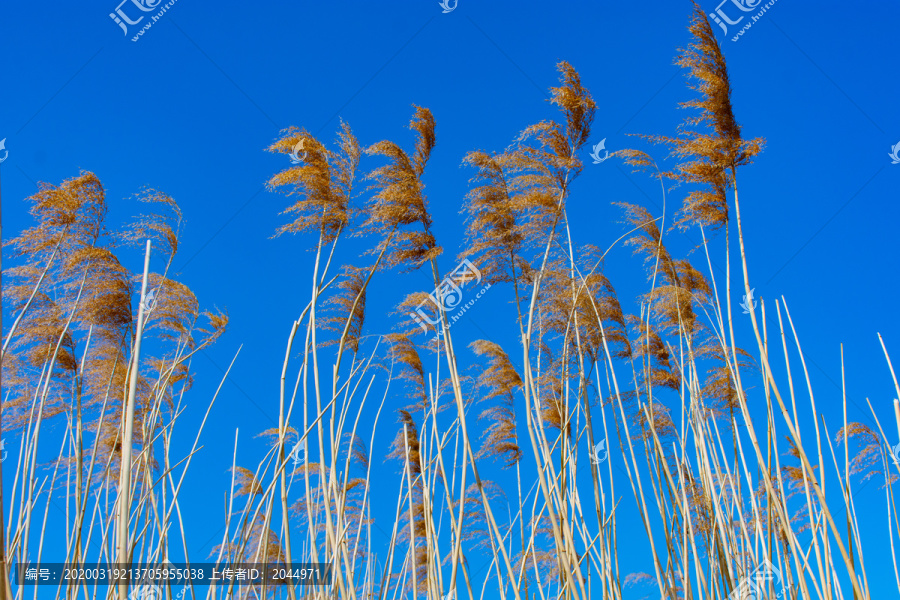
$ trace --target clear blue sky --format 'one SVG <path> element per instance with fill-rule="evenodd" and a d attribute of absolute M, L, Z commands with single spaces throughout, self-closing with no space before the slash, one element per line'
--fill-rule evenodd
<path fill-rule="evenodd" d="M 198 376 L 187 421 L 195 424 L 238 345 L 244 347 L 203 437 L 205 448 L 192 464 L 193 484 L 186 503 L 196 558 L 205 557 L 219 528 L 235 427 L 240 427 L 243 465 L 255 465 L 263 443 L 251 437 L 274 423 L 285 340 L 308 295 L 309 241 L 289 236 L 268 239 L 285 220 L 286 198 L 262 189 L 265 180 L 287 165 L 287 157 L 262 151 L 286 126 L 302 126 L 329 142 L 344 118 L 365 146 L 388 137 L 408 148 L 413 138 L 406 128 L 415 103 L 432 109 L 437 123 L 437 144 L 426 173 L 427 193 L 443 255 L 440 268 L 449 270 L 463 242 L 463 222 L 458 212 L 472 173 L 459 165 L 466 151 L 503 149 L 524 126 L 556 115 L 544 101 L 559 59 L 572 62 L 599 105 L 591 143 L 604 139 L 610 152 L 636 143 L 627 133 L 671 134 L 682 115 L 675 106 L 690 95 L 672 58 L 687 41 L 689 2 L 480 2 L 460 0 L 455 11 L 443 15 L 437 2 L 177 2 L 135 44 L 109 17 L 118 0 L 82 3 L 4 2 L 0 14 L 3 91 L 0 130 L 10 157 L 2 164 L 4 233 L 9 237 L 29 224 L 23 199 L 36 191 L 36 181 L 58 183 L 83 169 L 95 172 L 106 187 L 112 228 L 144 207 L 127 198 L 146 184 L 170 194 L 181 206 L 187 223 L 175 275 L 195 290 L 203 307 L 226 307 L 232 319 L 229 334 L 192 364 Z M 867 420 L 866 397 L 888 418 L 894 393 L 877 338 L 879 331 L 900 363 L 896 276 L 899 165 L 892 165 L 887 153 L 899 140 L 896 25 L 900 20 L 900 5 L 893 2 L 779 1 L 736 42 L 721 36 L 733 83 L 735 111 L 747 137 L 765 136 L 767 148 L 739 179 L 751 274 L 758 298 L 786 297 L 806 351 L 818 404 L 836 431 L 840 416 L 840 343 L 845 348 L 852 419 Z M 623 232 L 613 201 L 641 202 L 657 214 L 658 184 L 612 160 L 595 166 L 588 161 L 569 206 L 574 239 L 605 248 Z M 482 298 L 455 335 L 514 343 L 505 290 Z M 392 323 L 375 323 L 409 291 L 430 288 L 428 273 L 379 276 L 370 293 L 368 333 L 387 333 Z M 621 248 L 610 257 L 608 273 L 624 301 L 644 290 L 640 260 Z M 884 546 L 873 530 L 867 562 L 870 578 L 892 581 Z M 883 524 L 883 492 L 875 483 L 857 494 L 857 507 L 877 506 L 871 527 Z M 675 233 L 670 248 L 681 256 L 692 244 Z M 384 449 L 395 431 L 392 416 L 381 423 Z M 127 256 L 129 268 L 140 270 L 141 256 Z M 670 196 L 670 208 L 682 199 L 677 191 Z M 632 570 L 651 569 L 636 559 Z M 717 4 L 703 0 L 709 13 Z"/>

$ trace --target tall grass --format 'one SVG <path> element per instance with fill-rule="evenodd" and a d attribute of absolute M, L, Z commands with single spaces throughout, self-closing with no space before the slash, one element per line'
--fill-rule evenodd
<path fill-rule="evenodd" d="M 900 534 L 887 441 L 900 420 L 895 400 L 895 422 L 872 428 L 848 421 L 845 391 L 842 422 L 828 425 L 820 417 L 798 334 L 785 301 L 754 304 L 737 189 L 738 173 L 761 152 L 762 139 L 745 140 L 733 112 L 726 60 L 701 9 L 695 5 L 690 45 L 678 55 L 695 93 L 677 135 L 641 138 L 667 147 L 677 166 L 665 172 L 646 149 L 617 152 L 627 163 L 659 181 L 664 208 L 672 182 L 688 190 L 674 220 L 636 205 L 621 205 L 625 233 L 602 248 L 576 246 L 567 221 L 597 105 L 571 65 L 559 63 L 560 84 L 550 91 L 559 116 L 528 127 L 502 153 L 470 152 L 463 161 L 474 174 L 464 205 L 468 236 L 461 256 L 477 266 L 477 279 L 509 297 L 516 342 L 457 340 L 433 227 L 423 183 L 436 136 L 431 111 L 415 107 L 411 150 L 387 139 L 363 149 L 346 123 L 331 148 L 303 129 L 288 129 L 268 150 L 287 154 L 303 139 L 305 161 L 273 176 L 268 185 L 295 199 L 285 212 L 295 218 L 278 233 L 300 233 L 314 245 L 308 301 L 286 337 L 276 428 L 262 432 L 270 449 L 256 466 L 243 466 L 235 436 L 223 533 L 211 559 L 222 565 L 234 562 L 328 563 L 334 577 L 331 586 L 192 586 L 192 597 L 578 599 L 635 597 L 629 586 L 654 585 L 661 598 L 872 598 L 862 542 L 883 532 L 862 532 L 850 486 L 853 475 L 883 479 L 889 540 Z M 191 383 L 190 358 L 224 333 L 226 315 L 200 311 L 192 291 L 166 274 L 178 247 L 180 212 L 172 199 L 151 189 L 139 197 L 165 206 L 172 215 L 143 217 L 114 237 L 106 235 L 104 191 L 94 174 L 85 173 L 58 186 L 45 185 L 31 199 L 36 226 L 8 242 L 20 264 L 6 270 L 4 295 L 14 317 L 3 344 L 3 432 L 21 431 L 12 486 L 3 492 L 6 562 L 111 562 L 206 561 L 189 553 L 194 541 L 182 518 L 180 502 L 203 425 L 186 457 L 171 456 L 172 441 Z M 399 323 L 391 335 L 368 334 L 366 307 L 370 283 L 387 272 L 425 272 L 441 303 L 421 291 L 399 302 Z M 609 250 L 625 243 L 644 259 L 648 286 L 636 302 L 621 302 L 602 268 Z M 701 267 L 671 255 L 665 242 L 673 227 L 692 228 L 703 236 Z M 132 588 L 124 581 L 108 589 L 72 584 L 53 589 L 57 598 L 127 597 Z M 370 250 L 366 264 L 339 268 L 334 262 L 349 235 L 362 235 Z M 118 261 L 115 244 L 146 244 L 144 271 L 133 275 Z M 389 455 L 400 477 L 385 477 L 375 430 L 395 431 Z M 65 489 L 65 530 L 47 528 L 53 489 Z M 373 507 L 375 482 L 396 485 L 396 504 Z M 457 354 L 466 344 L 479 359 L 479 376 L 466 377 Z M 629 572 L 639 535 L 647 572 Z M 150 252 L 162 252 L 168 266 L 161 275 L 149 271 Z M 60 458 L 39 466 L 38 450 L 50 444 Z M 28 586 L 6 586 L 6 596 L 35 594 Z M 753 335 L 748 349 L 736 345 L 749 322 Z M 506 468 L 504 487 L 484 477 Z M 432 312 L 416 323 L 407 316 L 423 306 Z M 745 320 L 734 304 L 740 295 L 751 310 Z M 135 281 L 141 280 L 139 303 L 132 302 Z M 724 278 L 712 268 L 724 256 Z M 64 424 L 47 439 L 48 423 Z M 363 159 L 376 166 L 360 176 Z"/>

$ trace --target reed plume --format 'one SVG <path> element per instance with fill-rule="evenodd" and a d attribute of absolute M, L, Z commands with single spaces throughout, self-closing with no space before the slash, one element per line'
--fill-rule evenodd
<path fill-rule="evenodd" d="M 431 231 L 432 221 L 428 211 L 422 175 L 435 143 L 434 119 L 429 109 L 417 107 L 409 126 L 417 135 L 414 154 L 411 158 L 399 145 L 387 140 L 379 142 L 366 149 L 367 155 L 384 157 L 389 163 L 370 172 L 366 178 L 374 182 L 369 188 L 376 190 L 366 207 L 367 217 L 364 227 L 368 233 L 382 236 L 376 252 L 385 254 L 384 268 L 400 266 L 405 270 L 414 270 L 442 253 Z M 408 228 L 415 225 L 422 229 Z"/>

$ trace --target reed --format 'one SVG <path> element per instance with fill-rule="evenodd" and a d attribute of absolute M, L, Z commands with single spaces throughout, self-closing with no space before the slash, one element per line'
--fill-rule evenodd
<path fill-rule="evenodd" d="M 667 599 L 872 598 L 863 547 L 877 532 L 861 531 L 850 482 L 873 477 L 883 485 L 890 546 L 900 531 L 893 489 L 897 466 L 887 449 L 900 413 L 895 399 L 895 423 L 882 427 L 883 398 L 871 409 L 877 428 L 846 420 L 830 424 L 820 418 L 799 337 L 785 301 L 753 305 L 747 320 L 735 313 L 734 299 L 753 290 L 737 188 L 740 170 L 761 154 L 763 139 L 745 139 L 732 105 L 727 63 L 702 10 L 695 3 L 688 47 L 677 54 L 693 95 L 683 103 L 687 115 L 674 136 L 644 135 L 635 139 L 645 147 L 615 153 L 636 170 L 659 181 L 663 211 L 622 203 L 622 226 L 601 227 L 596 246 L 577 246 L 568 223 L 597 106 L 572 65 L 559 62 L 559 84 L 549 90 L 557 116 L 529 126 L 502 152 L 472 151 L 462 159 L 473 178 L 462 207 L 468 235 L 458 257 L 472 262 L 479 280 L 510 301 L 509 340 L 460 339 L 451 319 L 452 289 L 446 285 L 425 188 L 427 168 L 438 137 L 431 111 L 415 106 L 409 146 L 387 140 L 363 147 L 345 122 L 331 146 L 298 128 L 286 129 L 268 151 L 287 155 L 303 139 L 305 159 L 271 177 L 269 187 L 293 201 L 282 213 L 294 219 L 275 232 L 299 234 L 313 253 L 308 301 L 286 336 L 276 427 L 262 432 L 270 449 L 255 466 L 241 455 L 235 433 L 222 536 L 211 557 L 190 555 L 194 540 L 181 512 L 192 456 L 199 451 L 205 416 L 187 456 L 172 456 L 172 441 L 192 383 L 191 357 L 224 334 L 226 314 L 201 310 L 191 289 L 167 275 L 178 248 L 181 214 L 174 199 L 149 189 L 138 197 L 162 209 L 108 235 L 103 185 L 92 172 L 42 189 L 29 199 L 36 225 L 5 243 L 16 265 L 5 270 L 3 292 L 12 319 L 3 341 L 3 431 L 21 433 L 12 486 L 3 492 L 5 564 L 53 559 L 81 563 L 181 561 L 327 563 L 334 579 L 329 586 L 189 586 L 190 597 L 398 599 L 624 599 L 636 596 L 631 586 L 656 585 L 652 594 Z M 371 282 L 390 271 L 414 277 L 426 288 L 399 300 L 391 335 L 375 335 L 366 308 Z M 638 299 L 620 299 L 604 268 L 610 249 L 628 245 L 642 259 L 646 285 Z M 54 590 L 55 598 L 135 597 L 135 588 L 125 581 L 107 588 L 71 584 Z M 698 266 L 667 249 L 674 228 L 697 230 L 703 240 Z M 131 274 L 115 252 L 128 244 L 145 247 L 144 270 Z M 338 266 L 349 236 L 359 236 L 368 250 L 361 264 Z M 374 470 L 380 486 L 396 485 L 396 504 L 373 507 Z M 48 529 L 48 513 L 64 489 L 65 530 Z M 624 564 L 619 552 L 640 542 L 645 573 Z M 680 184 L 683 201 L 671 215 L 666 209 L 671 184 Z M 474 353 L 477 377 L 464 376 L 463 345 Z M 393 438 L 385 470 L 375 431 Z M 664 171 L 653 151 L 664 146 L 673 167 Z M 6 583 L 6 598 L 38 592 Z M 39 449 L 58 451 L 58 459 L 39 465 Z M 164 258 L 162 273 L 149 269 L 152 252 Z M 898 397 L 900 392 L 885 342 L 881 342 Z M 891 552 L 894 575 L 900 591 L 896 554 Z M 165 587 L 166 599 L 187 594 Z M 407 317 L 421 307 L 419 324 Z M 724 259 L 724 276 L 712 266 Z"/>

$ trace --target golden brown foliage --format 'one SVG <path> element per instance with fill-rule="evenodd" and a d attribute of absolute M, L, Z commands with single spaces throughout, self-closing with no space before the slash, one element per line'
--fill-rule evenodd
<path fill-rule="evenodd" d="M 401 426 L 392 444 L 392 451 L 386 458 L 399 458 L 404 463 L 404 471 L 408 470 L 413 485 L 409 492 L 410 511 L 404 511 L 403 518 L 404 526 L 400 531 L 400 538 L 412 542 L 414 536 L 415 544 L 410 543 L 411 567 L 417 574 L 418 592 L 426 590 L 429 555 L 426 546 L 427 527 L 426 522 L 422 476 L 424 468 L 422 461 L 418 429 L 414 420 L 408 411 L 399 410 Z"/>
<path fill-rule="evenodd" d="M 560 75 L 560 86 L 551 89 L 550 101 L 558 106 L 565 122 L 545 121 L 529 126 L 518 136 L 512 148 L 502 153 L 492 155 L 481 151 L 469 152 L 463 163 L 478 169 L 472 183 L 480 184 L 468 193 L 464 209 L 470 215 L 467 227 L 468 246 L 461 256 L 476 256 L 490 282 L 530 282 L 532 269 L 522 252 L 540 247 L 562 214 L 569 182 L 583 169 L 577 153 L 588 140 L 597 105 L 569 62 L 562 61 L 556 65 Z"/>
<path fill-rule="evenodd" d="M 671 360 L 669 350 L 662 338 L 652 324 L 647 323 L 634 316 L 630 315 L 626 318 L 631 322 L 632 327 L 637 330 L 637 334 L 632 343 L 635 358 L 647 356 L 644 369 L 645 385 L 656 387 L 666 387 L 677 391 L 680 387 L 681 377 L 677 364 Z"/>
<path fill-rule="evenodd" d="M 233 494 L 237 497 L 244 495 L 255 495 L 263 493 L 263 488 L 261 482 L 257 479 L 252 471 L 243 467 L 235 466 L 235 478 L 236 488 Z"/>
<path fill-rule="evenodd" d="M 811 506 L 814 509 L 811 514 L 815 514 L 820 510 L 818 498 L 814 495 L 810 495 L 808 500 L 805 492 L 807 486 L 812 486 L 811 481 L 815 479 L 814 475 L 809 475 L 803 468 L 790 465 L 782 464 L 781 473 L 784 485 L 786 499 L 790 499 L 795 496 L 800 495 L 802 500 L 799 508 L 790 518 L 791 523 L 798 523 L 798 533 L 811 528 L 809 520 Z M 800 460 L 800 451 L 790 437 L 785 436 L 788 446 L 788 450 L 784 455 Z M 813 471 L 817 470 L 819 465 L 811 465 Z"/>
<path fill-rule="evenodd" d="M 405 333 L 410 336 L 419 331 L 423 323 L 428 332 L 434 331 L 439 336 L 442 328 L 438 306 L 434 302 L 429 294 L 425 292 L 413 292 L 405 297 L 403 301 L 399 304 L 395 313 L 403 317 L 402 326 L 409 326 Z M 418 315 L 418 320 L 409 317 L 414 315 Z"/>
<path fill-rule="evenodd" d="M 465 505 L 465 513 L 468 517 L 464 523 L 461 535 L 462 539 L 472 544 L 472 549 L 477 549 L 491 551 L 489 527 L 479 489 L 477 484 L 470 484 L 466 489 L 461 500 Z M 494 482 L 486 479 L 481 482 L 485 493 L 490 501 L 505 500 L 505 496 L 503 488 Z M 459 511 L 460 500 L 454 499 L 452 503 L 454 510 Z"/>
<path fill-rule="evenodd" d="M 418 429 L 414 420 L 409 412 L 403 409 L 399 410 L 401 426 L 392 444 L 392 451 L 386 458 L 400 458 L 409 468 L 411 473 L 414 478 L 421 474 L 422 468 L 418 433 Z"/>
<path fill-rule="evenodd" d="M 27 199 L 32 205 L 28 212 L 38 224 L 5 243 L 14 248 L 13 258 L 23 258 L 28 263 L 32 264 L 45 261 L 56 246 L 60 245 L 62 255 L 67 256 L 78 248 L 90 245 L 100 237 L 107 208 L 105 201 L 105 192 L 98 178 L 91 172 L 84 171 L 77 177 L 69 179 L 58 186 L 41 182 L 37 193 Z"/>
<path fill-rule="evenodd" d="M 662 242 L 662 235 L 655 221 L 645 208 L 633 204 L 617 203 L 625 212 L 625 222 L 638 231 L 627 240 L 626 245 L 635 246 L 635 252 L 643 255 L 649 271 L 648 278 L 655 281 L 655 286 L 646 298 L 652 309 L 670 327 L 683 330 L 692 338 L 699 330 L 700 324 L 697 320 L 694 308 L 695 303 L 707 303 L 711 294 L 711 288 L 705 277 L 685 259 L 674 260 Z"/>
<path fill-rule="evenodd" d="M 560 86 L 551 90 L 551 102 L 559 106 L 565 119 L 565 125 L 552 121 L 543 121 L 528 127 L 517 138 L 517 146 L 510 164 L 516 175 L 511 182 L 511 187 L 516 190 L 515 204 L 529 246 L 536 246 L 557 221 L 564 205 L 568 184 L 581 170 L 583 166 L 577 154 L 589 138 L 596 105 L 588 90 L 582 86 L 579 75 L 569 63 L 562 61 L 557 66 L 560 76 Z"/>
<path fill-rule="evenodd" d="M 364 470 L 367 470 L 369 466 L 369 462 L 367 448 L 365 443 L 361 436 L 348 434 L 348 447 L 347 449 L 351 458 L 351 462 L 355 462 L 358 466 Z"/>
<path fill-rule="evenodd" d="M 691 514 L 693 531 L 707 536 L 714 531 L 715 523 L 715 517 L 713 513 L 713 501 L 704 486 L 704 481 L 693 476 L 689 469 L 682 468 L 685 480 L 684 485 L 684 493 L 687 499 Z"/>
<path fill-rule="evenodd" d="M 846 427 L 839 429 L 835 437 L 835 443 L 848 442 L 855 437 L 860 445 L 855 453 L 851 454 L 850 474 L 865 474 L 861 479 L 862 483 L 872 477 L 884 473 L 878 468 L 883 455 L 883 447 L 876 432 L 864 424 L 856 422 L 850 422 Z M 890 474 L 885 485 L 897 479 L 896 475 Z"/>
<path fill-rule="evenodd" d="M 327 305 L 333 308 L 334 314 L 324 319 L 324 327 L 333 331 L 343 332 L 347 327 L 346 347 L 350 349 L 354 354 L 358 352 L 359 342 L 362 335 L 365 319 L 367 270 L 349 265 L 344 267 L 344 276 L 338 284 L 339 292 L 327 300 Z"/>
<path fill-rule="evenodd" d="M 117 245 L 124 246 L 144 245 L 145 237 L 155 241 L 154 249 L 163 249 L 169 266 L 178 247 L 181 213 L 176 201 L 158 191 L 146 190 L 136 196 L 139 201 L 163 206 L 165 214 L 141 215 L 123 229 L 108 236 L 103 222 L 107 211 L 103 186 L 94 174 L 86 172 L 57 186 L 41 184 L 38 193 L 28 199 L 32 204 L 31 215 L 39 224 L 9 241 L 21 263 L 6 272 L 16 281 L 2 291 L 12 302 L 18 320 L 10 337 L 4 365 L 7 386 L 15 389 L 4 406 L 6 427 L 20 427 L 37 416 L 28 404 L 42 402 L 44 419 L 68 410 L 77 426 L 96 434 L 96 462 L 111 469 L 94 469 L 94 477 L 104 478 L 117 471 L 122 449 L 121 429 L 131 346 L 136 335 L 135 284 L 142 277 L 127 270 L 112 249 Z M 162 357 L 144 353 L 137 375 L 134 437 L 129 443 L 142 451 L 134 456 L 154 470 L 156 463 L 148 444 L 173 405 L 176 384 L 185 392 L 193 381 L 183 353 L 196 347 L 193 335 L 200 312 L 193 292 L 185 285 L 151 271 L 143 333 L 146 340 L 155 330 L 157 341 L 176 343 L 149 346 L 166 352 Z M 210 324 L 201 345 L 211 344 L 223 333 L 228 319 L 224 314 L 204 312 Z M 144 469 L 139 469 L 135 480 L 136 490 L 146 485 Z M 31 381 L 47 383 L 46 397 L 42 398 Z M 84 453 L 94 455 L 93 444 Z"/>
<path fill-rule="evenodd" d="M 153 245 L 155 250 L 163 249 L 165 255 L 171 256 L 178 252 L 178 243 L 181 232 L 182 218 L 182 213 L 176 201 L 166 194 L 157 190 L 146 188 L 134 197 L 141 202 L 162 204 L 171 214 L 166 215 L 155 213 L 140 216 L 128 226 L 116 235 L 125 246 L 142 246 L 148 239 L 156 241 Z"/>
<path fill-rule="evenodd" d="M 697 110 L 696 115 L 687 118 L 679 128 L 679 135 L 673 138 L 663 137 L 656 139 L 672 147 L 672 153 L 681 160 L 676 172 L 667 174 L 678 181 L 701 184 L 701 189 L 692 192 L 685 200 L 679 224 L 694 223 L 716 227 L 724 225 L 728 219 L 727 189 L 733 185 L 734 170 L 739 166 L 750 163 L 753 157 L 760 152 L 763 143 L 762 139 L 743 140 L 740 126 L 734 116 L 731 100 L 732 91 L 726 63 L 719 44 L 703 9 L 694 1 L 694 15 L 689 29 L 692 35 L 692 41 L 688 48 L 681 50 L 676 63 L 687 71 L 689 78 L 694 81 L 690 86 L 700 97 L 681 103 L 681 107 Z"/>
<path fill-rule="evenodd" d="M 577 356 L 581 354 L 587 356 L 590 362 L 601 361 L 605 356 L 604 342 L 608 345 L 612 356 L 622 358 L 631 356 L 631 349 L 627 334 L 626 321 L 615 291 L 609 279 L 596 269 L 599 252 L 596 248 L 589 246 L 578 251 L 580 270 L 574 273 L 555 260 L 544 273 L 540 302 L 542 319 L 547 332 L 563 336 L 573 349 L 573 361 L 577 362 Z"/>
<path fill-rule="evenodd" d="M 278 442 L 280 435 L 280 430 L 276 427 L 269 428 L 257 434 L 255 437 L 264 439 L 269 446 L 274 447 Z M 298 434 L 295 428 L 291 426 L 285 427 L 285 442 L 287 445 L 287 438 L 291 436 L 297 436 Z"/>
<path fill-rule="evenodd" d="M 399 379 L 404 379 L 411 382 L 412 396 L 415 402 L 412 406 L 419 409 L 426 409 L 429 403 L 425 382 L 425 374 L 421 359 L 415 345 L 406 334 L 394 334 L 383 336 L 391 345 L 392 358 L 401 368 Z"/>
<path fill-rule="evenodd" d="M 512 196 L 508 172 L 516 168 L 516 153 L 505 153 L 492 155 L 479 151 L 473 151 L 466 155 L 464 163 L 477 169 L 477 174 L 471 179 L 471 183 L 482 183 L 467 194 L 464 210 L 468 213 L 467 233 L 469 245 L 462 253 L 461 257 L 478 256 L 481 270 L 489 282 L 516 282 L 528 268 L 527 262 L 519 255 L 524 239 L 524 227 L 519 223 L 518 204 Z"/>
<path fill-rule="evenodd" d="M 652 402 L 654 403 L 644 405 L 644 409 L 638 413 L 637 422 L 641 429 L 644 439 L 652 438 L 654 430 L 656 435 L 660 440 L 673 439 L 677 436 L 677 430 L 671 416 L 671 410 L 660 402 Z M 663 448 L 666 449 L 665 443 Z"/>
<path fill-rule="evenodd" d="M 634 246 L 634 253 L 643 255 L 645 264 L 650 264 L 648 279 L 652 279 L 656 272 L 663 272 L 670 281 L 677 280 L 677 275 L 672 258 L 662 241 L 662 235 L 656 220 L 643 206 L 627 203 L 615 203 L 624 210 L 624 223 L 637 230 L 627 241 L 625 245 Z"/>
<path fill-rule="evenodd" d="M 704 276 L 691 265 L 685 258 L 671 263 L 674 270 L 674 279 L 669 280 L 669 274 L 665 273 L 661 284 L 655 287 L 647 296 L 652 310 L 662 317 L 667 325 L 673 328 L 682 329 L 692 337 L 701 329 L 694 307 L 695 303 L 704 304 L 708 302 L 711 291 L 710 287 Z"/>
<path fill-rule="evenodd" d="M 477 340 L 469 346 L 480 356 L 488 356 L 489 366 L 478 379 L 478 386 L 488 388 L 488 393 L 481 398 L 486 401 L 499 397 L 500 401 L 482 412 L 480 418 L 490 422 L 485 432 L 485 439 L 477 456 L 486 456 L 497 457 L 503 460 L 507 466 L 511 466 L 520 460 L 522 453 L 517 443 L 516 422 L 514 404 L 514 391 L 522 386 L 521 378 L 515 370 L 506 354 L 498 344 L 485 340 Z"/>
<path fill-rule="evenodd" d="M 432 221 L 428 210 L 422 177 L 426 163 L 435 144 L 434 118 L 427 108 L 417 107 L 409 127 L 418 133 L 414 154 L 411 159 L 402 148 L 393 142 L 386 140 L 377 143 L 366 149 L 366 154 L 386 157 L 389 163 L 370 172 L 366 178 L 375 181 L 370 188 L 376 190 L 367 207 L 368 218 L 364 226 L 367 232 L 384 236 L 376 251 L 385 253 L 385 267 L 403 265 L 404 270 L 413 270 L 442 253 L 431 231 Z M 421 230 L 403 229 L 411 225 L 421 225 Z"/>
<path fill-rule="evenodd" d="M 731 356 L 725 356 L 721 344 L 716 339 L 711 339 L 709 343 L 697 349 L 697 356 L 710 358 L 713 362 L 714 366 L 708 369 L 704 386 L 700 391 L 701 397 L 708 400 L 707 408 L 716 416 L 728 415 L 740 406 L 740 402 L 731 362 Z M 738 367 L 742 372 L 750 370 L 755 368 L 750 354 L 741 348 L 735 348 L 734 351 L 738 358 Z"/>
<path fill-rule="evenodd" d="M 245 561 L 250 562 L 273 564 L 284 563 L 285 559 L 285 553 L 279 535 L 274 530 L 265 527 L 263 522 L 258 522 L 253 524 L 247 535 L 247 545 L 244 550 L 243 556 Z"/>
<path fill-rule="evenodd" d="M 293 222 L 279 228 L 276 235 L 280 235 L 286 232 L 296 233 L 312 230 L 321 235 L 323 243 L 331 243 L 349 223 L 351 209 L 350 204 L 356 171 L 361 155 L 360 147 L 349 126 L 342 121 L 337 151 L 330 150 L 304 129 L 290 128 L 284 131 L 282 137 L 267 149 L 271 152 L 290 154 L 302 140 L 303 158 L 299 164 L 281 171 L 271 178 L 268 183 L 269 189 L 286 189 L 287 196 L 299 196 L 297 201 L 280 214 L 297 214 Z"/>

